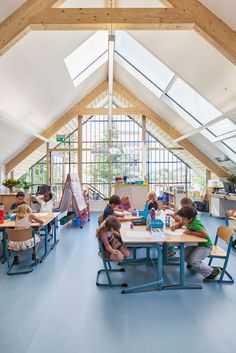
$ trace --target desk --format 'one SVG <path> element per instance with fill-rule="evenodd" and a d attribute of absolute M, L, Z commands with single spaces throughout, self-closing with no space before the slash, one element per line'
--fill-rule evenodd
<path fill-rule="evenodd" d="M 35 229 L 44 229 L 45 231 L 45 238 L 44 240 L 45 250 L 44 254 L 39 262 L 43 262 L 50 252 L 57 244 L 60 241 L 57 239 L 56 228 L 56 220 L 58 216 L 61 213 L 57 212 L 52 212 L 50 213 L 35 213 L 36 216 L 43 219 L 43 224 L 41 225 L 38 223 L 33 223 L 32 222 L 31 227 Z M 6 260 L 6 229 L 9 228 L 14 228 L 15 226 L 15 221 L 12 221 L 8 219 L 4 221 L 4 223 L 0 225 L 0 229 L 4 230 L 3 231 L 3 254 L 1 258 L 3 264 Z M 53 222 L 53 245 L 48 250 L 48 232 L 47 225 L 51 222 Z"/>
<path fill-rule="evenodd" d="M 130 230 L 130 224 L 124 223 L 121 227 L 121 234 L 122 240 L 125 246 L 132 247 L 136 248 L 139 247 L 153 248 L 157 250 L 158 259 L 157 264 L 153 263 L 156 267 L 157 275 L 156 281 L 150 282 L 132 287 L 122 290 L 121 294 L 122 293 L 130 293 L 138 291 L 144 289 L 152 287 L 156 287 L 157 290 L 161 290 L 163 281 L 162 274 L 162 246 L 163 240 L 156 237 L 155 236 L 151 236 L 149 231 L 147 231 L 145 226 L 139 226 L 132 230 Z M 139 235 L 141 231 L 143 233 L 143 237 Z M 130 233 L 132 236 L 131 238 Z"/>
<path fill-rule="evenodd" d="M 210 215 L 218 217 L 225 217 L 226 212 L 227 210 L 236 209 L 236 195 L 234 196 L 225 195 L 221 194 L 210 194 L 210 198 L 209 211 Z"/>
<path fill-rule="evenodd" d="M 141 226 L 135 227 L 133 231 L 129 230 L 129 224 L 122 224 L 121 231 L 121 236 L 125 246 L 134 247 L 143 246 L 156 248 L 158 254 L 157 265 L 157 280 L 153 282 L 126 289 L 121 292 L 128 293 L 147 288 L 155 286 L 160 290 L 183 289 L 201 289 L 203 285 L 197 285 L 193 284 L 185 283 L 185 264 L 184 260 L 185 254 L 185 246 L 197 246 L 199 242 L 207 242 L 207 240 L 196 236 L 184 234 L 185 233 L 169 235 L 161 232 L 153 232 L 149 237 L 147 236 L 142 237 L 140 236 L 136 237 L 136 234 L 140 232 L 146 232 L 148 236 L 150 233 L 146 230 L 145 226 Z M 163 271 L 162 250 L 169 245 L 174 245 L 179 246 L 180 250 L 180 260 L 179 283 L 175 284 L 167 285 L 163 285 Z M 129 236 L 133 233 L 133 237 Z"/>

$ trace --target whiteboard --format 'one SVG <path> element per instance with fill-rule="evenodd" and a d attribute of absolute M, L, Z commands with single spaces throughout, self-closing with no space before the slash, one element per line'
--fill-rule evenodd
<path fill-rule="evenodd" d="M 82 211 L 87 208 L 86 202 L 85 202 L 81 186 L 78 174 L 77 174 L 73 173 L 75 174 L 70 174 L 71 184 L 71 188 L 73 196 L 79 210 L 80 211 Z"/>
<path fill-rule="evenodd" d="M 71 206 L 72 202 L 72 197 L 74 202 L 78 211 L 79 212 L 84 210 L 88 208 L 87 207 L 83 194 L 80 182 L 79 177 L 78 175 L 74 173 L 75 174 L 68 174 L 66 180 L 63 191 L 62 197 L 61 199 L 59 208 L 60 212 L 64 212 L 68 210 Z"/>

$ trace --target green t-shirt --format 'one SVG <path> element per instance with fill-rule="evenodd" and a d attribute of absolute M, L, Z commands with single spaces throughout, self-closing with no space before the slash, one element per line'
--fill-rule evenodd
<path fill-rule="evenodd" d="M 193 221 L 187 224 L 186 223 L 186 227 L 189 231 L 190 230 L 198 232 L 204 230 L 206 230 L 204 226 L 202 224 L 199 219 L 195 218 Z M 205 239 L 207 239 L 207 242 L 201 242 L 200 241 L 199 246 L 209 247 L 213 247 L 211 246 L 213 245 L 210 237 L 209 236 Z"/>

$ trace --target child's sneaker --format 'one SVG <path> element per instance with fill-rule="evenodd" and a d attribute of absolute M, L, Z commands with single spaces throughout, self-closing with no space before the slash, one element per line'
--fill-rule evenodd
<path fill-rule="evenodd" d="M 217 276 L 221 274 L 222 272 L 221 268 L 217 267 L 215 268 L 214 268 L 211 274 L 207 277 L 205 278 L 207 279 L 214 280 Z"/>

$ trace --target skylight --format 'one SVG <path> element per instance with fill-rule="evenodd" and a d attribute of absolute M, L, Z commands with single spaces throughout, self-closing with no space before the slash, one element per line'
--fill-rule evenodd
<path fill-rule="evenodd" d="M 143 79 L 141 80 L 146 80 L 146 82 L 149 82 L 161 91 L 165 90 L 174 75 L 174 73 L 166 66 L 126 32 L 118 32 L 116 35 L 116 47 L 115 45 L 116 58 L 117 62 L 122 60 L 128 71 L 134 76 L 139 75 L 139 79 L 142 75 Z"/>
<path fill-rule="evenodd" d="M 204 124 L 208 122 L 223 114 L 218 110 L 207 101 L 199 94 L 185 82 L 178 77 L 168 91 L 168 96 L 176 101 L 202 124 Z"/>
<path fill-rule="evenodd" d="M 115 60 L 119 63 L 133 76 L 147 88 L 169 105 L 181 116 L 189 123 L 196 128 L 208 123 L 221 116 L 222 112 L 215 107 L 184 81 L 178 77 L 164 64 L 159 60 L 130 35 L 126 32 L 120 32 L 116 37 Z M 222 121 L 216 123 L 201 131 L 201 134 L 213 143 L 216 141 L 216 138 L 235 130 L 235 125 L 233 121 L 227 118 L 222 117 Z M 235 139 L 233 138 L 218 143 L 225 152 L 228 149 L 229 154 L 235 153 Z"/>
<path fill-rule="evenodd" d="M 72 80 L 75 87 L 76 87 L 82 82 L 86 79 L 97 69 L 104 63 L 108 60 L 108 31 L 97 31 L 82 44 L 74 51 L 64 60 Z"/>
<path fill-rule="evenodd" d="M 233 137 L 233 138 L 226 140 L 225 143 L 227 145 L 234 151 L 236 151 L 236 137 Z"/>
<path fill-rule="evenodd" d="M 219 122 L 210 126 L 210 131 L 216 135 L 214 136 L 220 137 L 220 136 L 230 132 L 236 129 L 236 127 L 235 125 L 230 119 L 226 118 Z"/>

